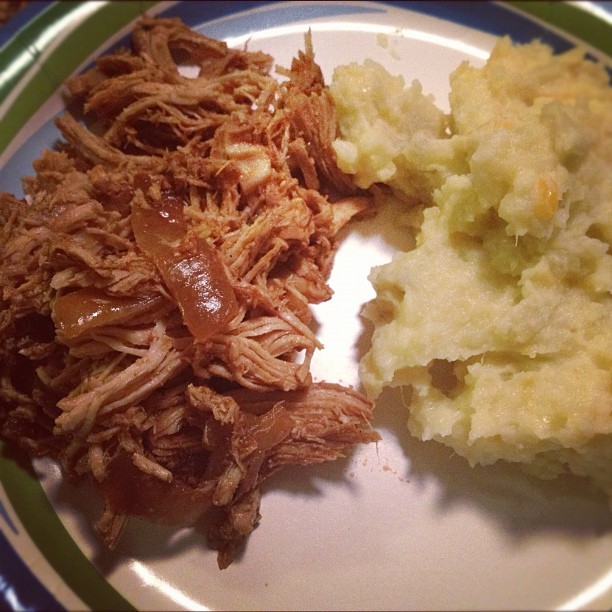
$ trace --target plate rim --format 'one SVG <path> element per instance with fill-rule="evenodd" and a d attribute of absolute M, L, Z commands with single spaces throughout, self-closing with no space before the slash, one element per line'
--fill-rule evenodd
<path fill-rule="evenodd" d="M 35 544 L 54 568 L 66 567 L 73 554 L 81 557 L 79 564 L 70 567 L 70 572 L 58 572 L 74 593 L 94 609 L 133 610 L 133 606 L 109 583 L 82 552 L 65 528 L 48 500 L 41 484 L 32 471 L 26 471 L 15 458 L 16 452 L 6 453 L 6 443 L 0 440 L 0 483 L 16 514 Z M 39 48 L 35 54 L 24 41 L 38 37 L 47 18 L 73 18 L 82 6 L 92 4 L 87 2 L 62 2 L 56 1 L 43 6 L 0 47 L 0 67 L 16 50 L 24 56 L 24 70 L 13 79 L 0 83 L 0 117 L 4 123 L 11 119 L 11 129 L 0 133 L 0 154 L 4 151 L 26 123 L 40 106 L 40 102 L 55 92 L 62 85 L 49 79 L 48 75 L 37 69 L 32 78 L 28 78 L 30 72 L 40 66 L 47 47 Z M 87 32 L 83 46 L 87 51 L 75 57 L 65 53 L 71 59 L 57 69 L 70 75 L 90 55 L 145 11 L 155 8 L 162 12 L 176 3 L 165 2 L 125 0 L 121 2 L 98 3 L 97 9 L 85 21 L 73 20 L 76 25 L 60 43 L 69 48 Z M 560 12 L 552 16 L 546 8 L 551 2 L 513 1 L 492 3 L 519 11 L 524 18 L 539 21 L 548 29 L 552 25 L 584 41 L 578 34 L 586 26 L 599 31 L 603 22 L 594 15 L 566 2 L 558 3 Z M 40 506 L 45 513 L 45 524 L 47 515 L 55 523 L 51 531 L 59 540 L 50 537 L 37 528 L 25 507 Z M 590 40 L 585 40 L 609 56 L 612 51 L 612 28 L 606 23 L 608 34 L 603 47 Z M 23 81 L 27 81 L 16 98 L 4 108 L 13 88 Z M 96 36 L 90 36 L 92 15 L 107 25 L 96 30 Z M 244 11 L 246 4 L 266 5 L 271 2 L 239 3 L 231 13 Z M 386 4 L 411 8 L 407 2 L 380 2 Z M 87 568 L 86 577 L 77 573 L 76 568 Z M 57 565 L 50 560 L 65 557 Z M 70 543 L 74 546 L 73 552 L 64 547 Z M 31 104 L 20 104 L 29 97 Z"/>

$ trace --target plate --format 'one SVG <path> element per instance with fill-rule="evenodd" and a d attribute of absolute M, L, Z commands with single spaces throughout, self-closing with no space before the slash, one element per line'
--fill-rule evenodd
<path fill-rule="evenodd" d="M 262 522 L 249 539 L 244 554 L 225 570 L 217 570 L 215 552 L 208 549 L 201 533 L 192 529 L 171 530 L 133 520 L 113 554 L 101 548 L 91 529 L 100 507 L 88 487 L 64 483 L 55 464 L 41 459 L 32 463 L 9 445 L 0 445 L 0 609 L 184 610 L 227 609 L 329 609 L 348 610 L 437 609 L 608 609 L 612 606 L 612 518 L 605 499 L 591 493 L 583 482 L 568 478 L 546 483 L 526 476 L 507 464 L 473 469 L 443 446 L 411 440 L 405 426 L 406 415 L 401 396 L 389 391 L 379 400 L 373 425 L 383 435 L 379 444 L 359 448 L 346 460 L 307 469 L 288 469 L 266 484 L 261 507 Z M 285 67 L 304 43 L 304 32 L 311 29 L 316 59 L 329 82 L 334 66 L 371 57 L 408 81 L 416 78 L 445 108 L 449 73 L 464 59 L 482 66 L 498 37 L 507 34 L 522 43 L 537 37 L 561 51 L 584 41 L 594 57 L 609 63 L 611 25 L 604 3 L 505 3 L 431 2 L 101 2 L 67 3 L 33 3 L 0 31 L 0 189 L 21 195 L 20 177 L 31 173 L 31 161 L 58 136 L 51 119 L 63 110 L 59 87 L 64 78 L 87 67 L 95 56 L 125 42 L 132 22 L 142 12 L 181 17 L 189 26 L 229 44 L 264 50 Z M 342 240 L 330 281 L 336 295 L 314 310 L 324 348 L 312 363 L 315 378 L 357 386 L 356 364 L 368 344 L 359 311 L 374 294 L 366 278 L 371 266 L 387 261 L 404 240 L 391 208 L 375 219 L 361 222 Z"/>

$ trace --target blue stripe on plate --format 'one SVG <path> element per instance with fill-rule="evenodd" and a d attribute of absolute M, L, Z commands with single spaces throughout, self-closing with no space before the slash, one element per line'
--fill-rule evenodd
<path fill-rule="evenodd" d="M 9 19 L 0 29 L 0 48 L 6 44 L 17 32 L 25 26 L 40 13 L 46 9 L 51 2 L 36 1 L 34 2 L 30 2 L 23 8 Z"/>
<path fill-rule="evenodd" d="M 15 525 L 11 519 L 3 503 L 0 500 L 0 519 L 1 517 L 16 536 L 19 533 Z"/>
<path fill-rule="evenodd" d="M 0 569 L 0 610 L 42 610 L 50 612 L 65 610 L 52 595 L 38 580 L 34 573 L 30 570 L 17 553 L 13 549 L 6 537 L 0 531 L 0 557 L 2 561 Z"/>

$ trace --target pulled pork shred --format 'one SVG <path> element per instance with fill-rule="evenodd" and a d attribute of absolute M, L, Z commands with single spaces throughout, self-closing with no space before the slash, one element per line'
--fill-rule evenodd
<path fill-rule="evenodd" d="M 130 515 L 172 525 L 194 524 L 206 515 L 221 569 L 228 565 L 258 521 L 261 482 L 284 465 L 318 463 L 343 457 L 356 445 L 380 438 L 370 427 L 372 404 L 352 389 L 311 380 L 310 361 L 319 344 L 312 330 L 310 306 L 332 297 L 327 281 L 341 228 L 371 204 L 337 168 L 331 146 L 336 133 L 335 109 L 313 55 L 310 38 L 280 79 L 270 75 L 273 59 L 264 53 L 233 49 L 193 31 L 178 20 L 143 18 L 133 30 L 132 48 L 101 57 L 92 69 L 67 81 L 71 111 L 55 121 L 64 139 L 35 162 L 36 175 L 24 179 L 25 200 L 1 193 L 0 425 L 3 438 L 15 441 L 33 456 L 49 455 L 59 461 L 66 475 L 92 477 L 106 503 L 96 529 L 112 549 Z M 182 66 L 196 67 L 197 77 L 186 76 Z"/>

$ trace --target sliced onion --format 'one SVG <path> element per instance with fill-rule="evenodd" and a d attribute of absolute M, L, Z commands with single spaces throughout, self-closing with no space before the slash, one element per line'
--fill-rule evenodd
<path fill-rule="evenodd" d="M 54 303 L 52 317 L 59 335 L 68 338 L 74 338 L 94 328 L 104 326 L 121 324 L 145 313 L 161 305 L 164 300 L 163 296 L 131 297 L 112 296 L 99 289 L 90 287 L 77 290 L 59 297 Z"/>
<path fill-rule="evenodd" d="M 182 203 L 174 197 L 166 195 L 156 207 L 146 202 L 134 202 L 132 210 L 132 226 L 137 244 L 142 251 L 153 260 L 170 292 L 178 304 L 185 324 L 196 340 L 204 342 L 223 329 L 238 311 L 238 304 L 234 291 L 219 257 L 214 248 L 202 239 L 196 239 L 187 243 L 187 226 L 184 219 Z"/>
<path fill-rule="evenodd" d="M 135 467 L 131 458 L 126 452 L 122 451 L 110 461 L 106 469 L 108 476 L 100 483 L 96 483 L 102 491 L 111 510 L 116 514 L 129 514 L 146 518 L 156 523 L 179 526 L 193 525 L 210 507 L 216 481 L 203 482 L 199 487 L 192 487 L 178 480 L 166 482 L 146 473 Z"/>

